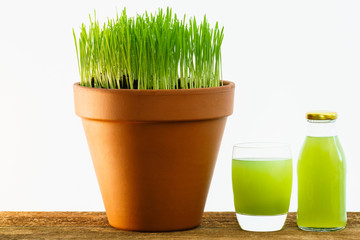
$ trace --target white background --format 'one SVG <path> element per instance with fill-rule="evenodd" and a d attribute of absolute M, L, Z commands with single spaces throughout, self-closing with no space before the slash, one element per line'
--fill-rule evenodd
<path fill-rule="evenodd" d="M 281 141 L 291 143 L 295 167 L 305 132 L 305 112 L 315 109 L 329 109 L 339 112 L 338 127 L 339 136 L 347 157 L 347 211 L 360 211 L 360 112 L 359 106 L 360 100 L 360 1 L 303 0 L 299 1 L 284 0 L 214 1 L 195 0 L 159 1 L 99 1 L 25 1 L 1 1 L 0 8 L 0 210 L 16 211 L 31 210 L 47 211 L 64 210 L 104 210 L 81 122 L 74 112 L 72 84 L 79 80 L 72 30 L 78 30 L 82 22 L 88 23 L 88 15 L 95 9 L 101 22 L 116 15 L 116 7 L 120 12 L 125 5 L 130 16 L 147 11 L 153 12 L 159 7 L 172 6 L 175 13 L 202 18 L 205 12 L 213 25 L 217 21 L 226 28 L 222 51 L 224 79 L 234 81 L 236 85 L 236 95 L 234 113 L 228 120 L 206 206 L 207 211 L 234 211 L 231 181 L 231 152 L 233 143 L 245 141 Z M 297 205 L 295 176 L 290 211 L 296 211 Z"/>

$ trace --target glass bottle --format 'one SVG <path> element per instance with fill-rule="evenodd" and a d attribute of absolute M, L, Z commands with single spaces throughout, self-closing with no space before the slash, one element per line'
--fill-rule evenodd
<path fill-rule="evenodd" d="M 300 229 L 308 231 L 336 231 L 345 228 L 347 222 L 345 200 L 345 187 L 346 174 L 345 157 L 336 132 L 335 124 L 337 117 L 337 112 L 311 112 L 307 113 L 307 117 L 308 133 L 299 157 L 297 169 L 298 173 L 298 201 L 297 224 Z"/>

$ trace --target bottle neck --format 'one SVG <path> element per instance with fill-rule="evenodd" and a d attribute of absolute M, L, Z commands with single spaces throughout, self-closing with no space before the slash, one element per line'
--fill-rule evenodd
<path fill-rule="evenodd" d="M 316 137 L 324 137 L 337 136 L 336 129 L 336 121 L 334 120 L 307 120 L 307 136 Z"/>

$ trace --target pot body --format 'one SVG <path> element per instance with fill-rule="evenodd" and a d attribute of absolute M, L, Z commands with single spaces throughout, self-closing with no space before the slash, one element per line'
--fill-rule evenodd
<path fill-rule="evenodd" d="M 82 87 L 78 84 L 74 84 L 75 106 L 76 113 L 81 117 L 91 155 L 109 222 L 113 227 L 126 230 L 145 231 L 167 231 L 188 229 L 199 226 L 203 212 L 226 121 L 226 117 L 232 113 L 233 106 L 234 84 L 226 81 L 224 86 L 209 89 L 171 90 L 119 90 L 97 89 Z"/>

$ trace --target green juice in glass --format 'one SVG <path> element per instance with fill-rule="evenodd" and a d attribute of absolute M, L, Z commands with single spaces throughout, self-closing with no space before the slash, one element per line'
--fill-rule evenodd
<path fill-rule="evenodd" d="M 337 136 L 317 137 L 308 136 L 305 141 L 298 163 L 298 202 L 297 223 L 300 228 L 304 230 L 321 229 L 331 229 L 336 230 L 344 228 L 347 220 L 346 216 L 345 197 L 345 160 L 343 152 Z"/>
<path fill-rule="evenodd" d="M 232 177 L 234 200 L 236 213 L 247 215 L 252 215 L 269 216 L 285 214 L 288 212 L 291 193 L 292 181 L 292 159 L 232 159 Z"/>

